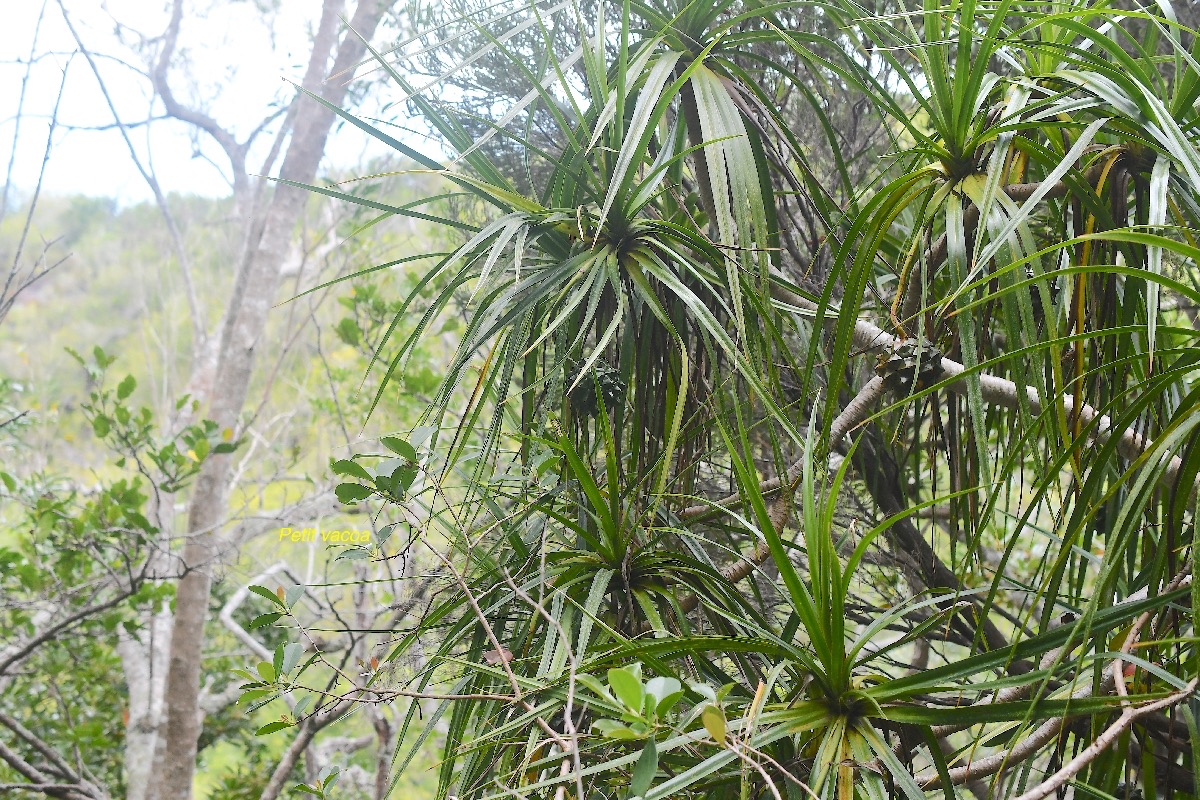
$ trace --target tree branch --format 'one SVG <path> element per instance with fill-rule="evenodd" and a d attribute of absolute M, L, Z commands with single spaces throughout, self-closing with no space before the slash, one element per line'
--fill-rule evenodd
<path fill-rule="evenodd" d="M 831 425 L 831 441 L 838 442 L 867 418 L 873 406 L 883 394 L 883 379 L 877 376 L 866 383 L 860 391 Z M 792 492 L 802 476 L 803 464 L 801 460 L 793 464 L 783 478 L 777 478 L 763 482 L 759 488 L 764 494 L 786 484 L 788 490 L 768 508 L 768 515 L 775 530 L 781 530 L 786 524 L 792 504 Z M 744 579 L 770 557 L 770 549 L 765 541 L 758 544 L 750 557 L 735 564 L 723 571 L 724 579 L 734 584 Z M 689 507 L 680 513 L 680 518 L 685 521 L 692 521 L 707 514 L 713 510 L 709 504 Z M 694 594 L 681 600 L 681 608 L 685 613 L 695 609 L 700 602 Z M 740 502 L 740 495 L 732 495 L 716 503 L 723 508 L 729 508 L 732 504 Z"/>
<path fill-rule="evenodd" d="M 207 335 L 191 275 L 190 261 L 180 232 L 154 173 L 143 164 L 129 136 L 127 127 L 122 120 L 93 55 L 85 45 L 74 26 L 62 0 L 57 0 L 64 20 L 80 52 L 86 59 L 97 81 L 103 96 L 125 143 L 136 169 L 150 188 L 168 229 L 184 279 L 193 331 L 193 352 L 198 355 L 204 346 Z"/>
<path fill-rule="evenodd" d="M 41 26 L 49 0 L 43 0 L 34 28 L 30 46 L 29 58 L 24 62 L 25 68 L 18 97 L 16 113 L 14 119 L 14 129 L 3 191 L 0 195 L 0 221 L 7 215 L 8 198 L 12 185 L 12 175 L 16 157 L 24 108 L 27 86 L 35 63 L 37 59 L 36 50 Z"/>
<path fill-rule="evenodd" d="M 1184 688 L 1156 701 L 1140 706 L 1127 705 L 1119 717 L 1102 732 L 1094 741 L 1051 776 L 1021 795 L 1017 800 L 1040 800 L 1056 792 L 1071 778 L 1094 760 L 1116 741 L 1118 737 L 1140 717 L 1174 706 L 1190 697 L 1200 683 L 1200 678 L 1193 678 Z M 1126 695 L 1122 671 L 1124 661 L 1119 657 L 1112 662 L 1109 677 L 1122 697 Z M 1136 640 L 1139 631 L 1153 612 L 1145 612 L 1130 632 L 1120 650 L 1121 654 L 1127 654 Z M 1165 591 L 1170 591 L 1181 582 L 1182 574 Z"/>
<path fill-rule="evenodd" d="M 352 704 L 354 700 L 345 700 L 329 708 L 320 715 L 310 717 L 300 724 L 298 736 L 291 743 L 273 772 L 269 781 L 260 796 L 260 800 L 277 800 L 284 788 L 291 771 L 319 731 L 338 719 Z"/>
<path fill-rule="evenodd" d="M 1089 405 L 1083 403 L 1077 408 L 1073 396 L 1063 396 L 1061 400 L 1064 413 L 1069 416 L 1077 414 L 1089 440 L 1101 444 L 1116 436 L 1118 453 L 1130 460 L 1135 460 L 1154 447 L 1154 442 L 1147 440 L 1134 429 L 1116 430 L 1110 418 Z M 1019 408 L 1019 389 L 1014 382 L 985 373 L 979 373 L 983 400 L 987 403 L 1011 409 Z M 870 322 L 861 319 L 856 322 L 853 337 L 853 345 L 862 352 L 894 346 L 900 339 Z M 944 357 L 941 362 L 943 381 L 949 381 L 945 387 L 948 391 L 966 393 L 966 369 L 963 364 Z M 1170 486 L 1175 482 L 1182 467 L 1182 460 L 1176 455 L 1168 463 L 1160 479 L 1161 485 Z M 815 311 L 818 306 L 806 298 L 778 287 L 776 291 L 784 295 L 787 302 L 805 309 Z M 1040 414 L 1046 407 L 1035 388 L 1026 386 L 1025 395 L 1033 414 Z M 837 317 L 824 320 L 828 324 L 833 324 Z"/>
<path fill-rule="evenodd" d="M 90 617 L 114 607 L 128 598 L 137 591 L 138 585 L 125 589 L 109 600 L 94 606 L 89 607 L 67 617 L 34 637 L 30 641 L 14 650 L 9 650 L 0 662 L 0 675 L 4 675 L 13 665 L 22 660 L 44 643 L 59 636 L 62 632 Z"/>
<path fill-rule="evenodd" d="M 72 781 L 74 786 L 82 783 L 79 777 L 59 754 L 17 720 L 6 713 L 0 711 L 0 724 L 9 729 L 36 750 L 52 764 L 62 777 Z"/>
<path fill-rule="evenodd" d="M 210 116 L 198 110 L 185 106 L 176 99 L 169 85 L 168 72 L 177 43 L 181 25 L 183 10 L 183 0 L 174 0 L 171 17 L 163 37 L 163 45 L 158 58 L 150 74 L 150 78 L 155 91 L 161 99 L 167 114 L 171 117 L 195 126 L 211 136 L 223 150 L 230 161 L 235 195 L 240 199 L 244 197 L 248 184 L 248 176 L 246 170 L 246 153 L 249 142 L 239 143 L 234 135 L 225 129 Z"/>
<path fill-rule="evenodd" d="M 70 800 L 106 800 L 106 795 L 91 787 L 79 784 L 62 784 L 54 782 L 50 777 L 26 761 L 2 741 L 0 741 L 0 759 L 6 763 L 14 770 L 42 788 L 37 790 L 49 796 Z"/>

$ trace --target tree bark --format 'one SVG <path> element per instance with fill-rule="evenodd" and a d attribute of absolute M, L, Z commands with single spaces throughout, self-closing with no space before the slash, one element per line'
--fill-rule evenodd
<path fill-rule="evenodd" d="M 214 561 L 221 550 L 220 528 L 226 520 L 231 456 L 215 455 L 207 459 L 198 477 L 189 507 L 187 537 L 182 553 L 183 576 L 178 583 L 166 689 L 166 721 L 164 758 L 157 771 L 158 782 L 150 796 L 156 800 L 190 800 L 202 717 L 199 703 L 201 662 Z M 247 221 L 249 233 L 222 329 L 209 416 L 223 428 L 237 429 L 271 306 L 278 291 L 282 267 L 308 195 L 307 191 L 280 183 L 260 216 Z M 386 0 L 360 0 L 340 43 L 336 42 L 340 0 L 325 0 L 302 86 L 338 106 L 345 100 L 349 81 L 338 79 L 325 83 L 326 76 L 354 68 L 366 52 L 362 39 L 371 39 L 387 5 Z M 280 169 L 280 178 L 308 184 L 315 178 L 334 119 L 333 112 L 300 95 L 289 146 Z M 336 53 L 332 70 L 328 67 L 331 53 Z"/>
<path fill-rule="evenodd" d="M 161 741 L 168 648 L 164 644 L 171 636 L 171 615 L 165 607 L 153 615 L 149 615 L 140 641 L 122 628 L 118 630 L 117 651 L 122 661 L 129 698 L 128 719 L 126 726 L 125 759 L 126 800 L 146 800 Z"/>

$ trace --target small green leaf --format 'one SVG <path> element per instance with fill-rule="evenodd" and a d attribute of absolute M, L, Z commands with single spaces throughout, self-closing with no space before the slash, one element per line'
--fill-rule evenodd
<path fill-rule="evenodd" d="M 405 491 L 411 486 L 415 479 L 418 472 L 416 468 L 409 466 L 400 466 L 391 474 L 391 480 Z"/>
<path fill-rule="evenodd" d="M 285 597 L 284 602 L 287 608 L 291 609 L 305 594 L 305 587 L 301 585 L 297 585 L 288 588 L 285 593 Z"/>
<path fill-rule="evenodd" d="M 257 730 L 255 734 L 257 736 L 267 735 L 292 726 L 293 722 L 280 720 L 265 724 Z"/>
<path fill-rule="evenodd" d="M 252 630 L 269 625 L 275 622 L 284 615 L 280 612 L 268 612 L 255 617 L 248 626 L 247 630 Z"/>
<path fill-rule="evenodd" d="M 594 676 L 587 674 L 580 674 L 576 676 L 576 681 L 588 689 L 597 696 L 613 703 L 615 699 L 604 685 Z"/>
<path fill-rule="evenodd" d="M 345 560 L 361 560 L 370 558 L 370 554 L 367 550 L 360 548 L 350 548 L 341 552 L 334 558 L 334 562 Z"/>
<path fill-rule="evenodd" d="M 335 460 L 331 464 L 331 469 L 336 475 L 353 477 L 365 481 L 371 481 L 372 477 L 369 472 L 355 461 L 349 459 Z"/>
<path fill-rule="evenodd" d="M 629 791 L 630 797 L 640 797 L 649 789 L 658 770 L 658 757 L 655 740 L 650 737 L 633 769 L 630 782 Z"/>
<path fill-rule="evenodd" d="M 653 697 L 655 706 L 664 699 L 681 691 L 682 687 L 681 683 L 676 679 L 671 677 L 655 677 L 648 680 L 645 685 L 646 694 Z"/>
<path fill-rule="evenodd" d="M 631 711 L 637 714 L 641 713 L 644 697 L 643 687 L 640 680 L 627 668 L 615 668 L 608 671 L 609 684 L 616 697 Z"/>
<path fill-rule="evenodd" d="M 607 719 L 596 720 L 592 725 L 592 728 L 599 731 L 603 737 L 620 740 L 635 740 L 640 738 L 632 729 L 616 721 Z"/>
<path fill-rule="evenodd" d="M 93 418 L 92 425 L 94 433 L 98 438 L 103 438 L 109 434 L 111 427 L 111 423 L 107 416 L 102 415 L 98 415 Z"/>
<path fill-rule="evenodd" d="M 274 697 L 277 693 L 275 689 L 251 689 L 243 692 L 239 699 L 239 704 L 245 705 L 264 697 Z"/>
<path fill-rule="evenodd" d="M 411 462 L 417 461 L 417 454 L 414 447 L 406 441 L 397 437 L 390 436 L 386 436 L 381 438 L 380 442 L 388 449 L 405 459 Z"/>
<path fill-rule="evenodd" d="M 371 496 L 372 492 L 370 488 L 358 484 L 348 483 L 341 483 L 335 489 L 335 494 L 339 502 L 346 504 L 351 504 L 365 499 Z"/>
<path fill-rule="evenodd" d="M 276 672 L 271 663 L 263 661 L 258 663 L 257 670 L 259 674 L 264 682 L 270 684 L 275 682 Z"/>
<path fill-rule="evenodd" d="M 384 474 L 373 479 L 373 481 L 376 491 L 386 496 L 391 496 L 395 495 L 393 480 Z"/>
<path fill-rule="evenodd" d="M 725 741 L 727 730 L 726 718 L 723 710 L 718 706 L 710 704 L 701 712 L 701 722 L 706 730 L 719 744 Z"/>
<path fill-rule="evenodd" d="M 658 702 L 655 711 L 657 717 L 661 719 L 665 717 L 678 702 L 683 698 L 685 693 L 682 690 L 669 695 Z"/>
<path fill-rule="evenodd" d="M 378 547 L 382 547 L 386 542 L 403 523 L 390 523 L 379 529 L 375 542 Z"/>
<path fill-rule="evenodd" d="M 314 696 L 310 695 L 306 695 L 297 701 L 292 711 L 292 716 L 298 719 L 302 716 L 312 702 Z"/>
<path fill-rule="evenodd" d="M 274 592 L 258 585 L 252 585 L 248 587 L 248 591 L 265 598 L 269 600 L 274 604 L 286 610 L 287 606 L 284 604 L 283 599 Z"/>
<path fill-rule="evenodd" d="M 342 319 L 337 325 L 335 330 L 339 338 L 346 344 L 352 346 L 357 346 L 360 342 L 362 337 L 360 328 L 354 319 L 346 317 Z"/>
<path fill-rule="evenodd" d="M 136 388 L 137 382 L 135 378 L 131 375 L 127 375 L 120 383 L 117 388 L 117 396 L 118 400 L 124 400 L 129 397 Z"/>
<path fill-rule="evenodd" d="M 300 658 L 304 651 L 303 645 L 299 643 L 291 643 L 285 647 L 283 652 L 282 667 L 279 674 L 285 675 L 289 673 L 295 668 L 298 663 Z"/>

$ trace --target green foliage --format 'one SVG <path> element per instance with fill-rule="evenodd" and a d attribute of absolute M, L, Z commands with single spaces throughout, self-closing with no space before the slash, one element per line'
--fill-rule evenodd
<path fill-rule="evenodd" d="M 89 362 L 73 351 L 67 350 L 87 371 L 90 381 L 102 387 L 89 393 L 89 399 L 80 406 L 96 437 L 106 441 L 112 451 L 121 455 L 116 466 L 124 467 L 126 458 L 132 459 L 143 471 L 151 469 L 156 476 L 156 485 L 162 492 L 175 493 L 183 489 L 191 478 L 198 474 L 204 460 L 210 455 L 232 453 L 239 447 L 231 429 L 218 430 L 218 425 L 210 419 L 187 425 L 160 443 L 159 428 L 149 407 L 141 406 L 135 411 L 127 402 L 138 384 L 132 375 L 126 375 L 114 390 L 103 388 L 107 369 L 115 359 L 98 346 L 93 351 L 93 361 Z M 199 411 L 198 403 L 185 395 L 175 403 L 176 412 L 188 406 L 193 414 Z"/>
<path fill-rule="evenodd" d="M 1120 703 L 1183 702 L 1197 677 L 1189 589 L 1179 587 L 1192 556 L 1198 429 L 1196 331 L 1168 312 L 1163 296 L 1195 303 L 1200 279 L 1193 242 L 1200 203 L 1194 39 L 1166 7 L 1128 12 L 1086 2 L 1056 5 L 930 1 L 909 14 L 842 3 L 635 2 L 492 8 L 463 2 L 439 16 L 419 59 L 375 59 L 455 157 L 445 164 L 417 153 L 365 119 L 341 117 L 439 174 L 472 213 L 433 215 L 463 238 L 431 265 L 376 338 L 344 320 L 338 337 L 388 353 L 373 408 L 444 319 L 464 308 L 460 340 L 422 422 L 436 429 L 426 448 L 370 472 L 356 460 L 335 463 L 343 501 L 375 500 L 424 519 L 424 540 L 442 564 L 444 587 L 416 630 L 399 638 L 393 660 L 421 645 L 427 662 L 411 686 L 447 695 L 428 724 L 446 729 L 439 796 L 753 797 L 956 796 L 968 784 L 961 765 L 1015 748 L 991 791 L 1017 796 L 1082 751 L 1113 721 Z M 1163 771 L 1194 772 L 1193 753 L 1128 720 L 1143 757 L 1098 750 L 1074 774 L 1077 790 L 1110 797 L 1129 778 L 1146 794 L 1195 791 Z M 796 139 L 794 121 L 809 114 L 827 120 L 821 75 L 870 104 L 894 146 L 873 169 L 842 160 L 840 133 L 827 123 L 823 144 Z M 420 63 L 457 86 L 487 73 L 509 100 L 431 102 L 402 66 Z M 790 243 L 790 202 L 802 202 L 822 239 L 806 253 Z M 323 188 L 315 190 L 384 214 L 414 217 L 415 209 Z M 1124 702 L 1104 680 L 1114 663 L 1134 666 Z M 882 387 L 856 359 L 882 343 Z M 933 507 L 949 535 L 919 528 L 915 513 Z M 1064 714 L 1077 721 L 1041 740 L 1031 732 Z M 827 36 L 789 23 L 816 16 L 841 32 Z M 845 413 L 859 440 L 828 437 Z M 811 163 L 813 152 L 833 152 L 836 168 Z"/>
<path fill-rule="evenodd" d="M 116 360 L 97 345 L 88 359 L 71 353 L 83 367 L 91 389 L 81 408 L 90 428 L 110 452 L 109 478 L 81 487 L 68 476 L 44 472 L 3 472 L 0 496 L 6 514 L 20 514 L 11 525 L 16 538 L 0 542 L 0 624 L 7 633 L 0 669 L 6 688 L 0 708 L 43 740 L 95 755 L 88 763 L 108 787 L 123 787 L 122 743 L 131 712 L 124 685 L 112 679 L 123 669 L 115 646 L 121 635 L 136 639 L 149 634 L 143 624 L 173 603 L 175 586 L 157 574 L 163 540 L 157 517 L 165 496 L 182 488 L 207 456 L 236 448 L 231 436 L 222 437 L 211 420 L 180 427 L 176 434 L 162 440 L 159 423 L 148 407 L 132 405 L 137 382 L 128 375 L 112 387 L 106 377 Z M 21 448 L 22 432 L 7 447 Z"/>
<path fill-rule="evenodd" d="M 276 758 L 273 752 L 254 748 L 251 743 L 241 741 L 235 736 L 226 736 L 221 740 L 243 746 L 238 752 L 237 763 L 232 768 L 221 771 L 208 788 L 208 797 L 212 800 L 258 800 L 266 788 L 276 766 Z M 303 765 L 298 762 L 289 779 L 298 783 L 303 780 Z"/>
<path fill-rule="evenodd" d="M 340 770 L 336 767 L 326 767 L 318 774 L 317 778 L 311 785 L 302 783 L 295 785 L 294 790 L 325 800 L 338 780 Z"/>
<path fill-rule="evenodd" d="M 1200 185 L 1195 133 L 1200 74 L 1185 31 L 1168 10 L 1118 12 L 1102 4 L 928 3 L 913 13 L 875 13 L 850 3 L 608 3 L 499 10 L 458 4 L 423 57 L 447 48 L 446 79 L 465 83 L 475 61 L 521 74 L 526 86 L 502 113 L 429 101 L 388 56 L 375 59 L 456 157 L 448 165 L 418 154 L 366 120 L 340 116 L 436 172 L 479 213 L 436 216 L 463 239 L 427 269 L 374 347 L 389 354 L 375 404 L 445 317 L 462 305 L 466 324 L 423 422 L 437 430 L 426 448 L 370 472 L 355 460 L 334 463 L 343 501 L 377 500 L 425 518 L 425 541 L 441 561 L 446 585 L 416 630 L 400 637 L 391 658 L 432 642 L 413 688 L 473 698 L 443 700 L 428 725 L 447 726 L 440 796 L 552 796 L 562 791 L 608 797 L 954 796 L 968 783 L 948 770 L 1025 742 L 1046 719 L 1076 718 L 1059 746 L 1082 753 L 1124 702 L 1183 701 L 1195 687 L 1193 604 L 1181 582 L 1192 554 L 1199 417 L 1195 328 L 1171 323 L 1163 293 L 1190 303 L 1200 296 L 1194 246 Z M 840 185 L 822 184 L 790 121 L 825 111 L 805 73 L 833 76 L 873 106 L 895 147 L 861 183 L 839 162 Z M 1095 752 L 1076 775 L 1079 790 L 1111 796 L 1130 773 L 1145 793 L 1195 790 L 1162 770 L 1194 771 L 1193 755 L 1130 721 L 1144 755 L 1123 765 L 1128 750 Z M 859 323 L 864 314 L 886 327 L 882 412 L 849 405 L 868 426 L 854 448 L 827 436 L 867 371 L 855 359 L 881 335 Z M 1052 754 L 1055 734 L 1018 756 L 992 791 L 1020 794 L 1069 758 Z M 824 254 L 785 247 L 787 198 L 800 195 L 822 230 Z M 839 24 L 845 36 L 832 39 L 782 24 L 801 9 Z M 911 517 L 928 506 L 944 510 L 948 542 L 929 541 Z M 387 214 L 414 216 L 414 209 L 320 188 L 316 191 Z M 1114 662 L 1135 666 L 1122 702 L 1102 678 Z M 874 579 L 878 566 L 910 574 L 911 593 Z M 766 561 L 770 572 L 739 590 L 743 560 Z M 1115 653 L 1149 623 L 1157 636 L 1134 655 Z M 373 341 L 360 326 L 341 323 L 343 342 Z"/>
<path fill-rule="evenodd" d="M 353 459 L 336 460 L 331 463 L 330 469 L 337 476 L 354 478 L 367 483 L 342 483 L 336 486 L 336 494 L 340 502 L 351 504 L 376 496 L 386 502 L 403 503 L 407 492 L 417 478 L 419 469 L 417 453 L 411 444 L 399 438 L 384 436 L 380 442 L 397 457 L 380 455 L 373 474 Z"/>
<path fill-rule="evenodd" d="M 0 707 L 75 765 L 79 760 L 92 773 L 85 777 L 114 796 L 124 796 L 123 748 L 154 724 L 125 687 L 146 685 L 136 675 L 140 656 L 164 652 L 163 625 L 174 601 L 175 560 L 168 555 L 181 544 L 186 503 L 202 465 L 215 454 L 229 453 L 247 441 L 203 418 L 202 399 L 172 396 L 195 366 L 189 305 L 175 248 L 153 204 L 116 205 L 113 201 L 41 196 L 29 236 L 69 247 L 70 259 L 24 294 L 0 328 L 0 621 L 0 662 L 17 651 L 19 658 L 0 669 Z M 346 428 L 354 431 L 364 417 L 360 383 L 378 330 L 390 324 L 395 305 L 379 298 L 412 285 L 404 268 L 361 278 L 357 293 L 340 306 L 311 297 L 273 314 L 264 341 L 280 343 L 270 380 L 255 380 L 250 391 L 271 413 L 243 417 L 255 453 L 236 452 L 238 483 L 231 495 L 230 516 L 242 520 L 239 536 L 260 519 L 324 485 L 312 479 L 345 444 L 328 420 L 344 413 Z M 245 642 L 226 628 L 219 616 L 245 574 L 258 572 L 259 560 L 304 557 L 309 548 L 282 549 L 268 534 L 251 542 L 216 573 L 202 668 L 207 710 L 199 743 L 198 797 L 259 797 L 293 729 L 274 737 L 254 734 L 279 718 L 282 701 L 248 713 L 245 704 L 213 709 L 228 694 L 231 669 L 245 664 Z M 228 201 L 174 195 L 168 200 L 189 261 L 197 305 L 211 336 L 220 336 L 216 310 L 225 303 L 242 240 Z M 375 225 L 316 200 L 311 209 L 335 223 L 328 235 L 349 241 L 304 263 L 305 286 L 401 245 L 435 252 L 440 246 L 420 228 Z M 232 617 L 272 652 L 294 634 L 295 620 L 273 615 L 254 598 L 235 610 Z M 436 389 L 437 346 L 412 361 L 426 376 L 408 381 L 418 393 Z M 44 754 L 0 724 L 0 742 L 45 771 Z M 360 185 L 364 196 L 410 194 L 419 177 Z M 421 399 L 392 395 L 379 407 L 400 420 L 414 419 Z M 11 259 L 24 214 L 0 219 L 0 247 Z M 317 740 L 372 732 L 358 716 L 321 733 Z M 344 314 L 365 332 L 352 343 L 339 342 L 334 325 Z M 340 579 L 365 561 L 362 549 L 342 552 Z M 0 784 L 27 783 L 29 778 L 0 763 Z M 198 379 L 199 395 L 222 391 Z M 260 427 L 271 418 L 283 421 L 277 430 Z M 319 524 L 361 520 L 338 515 Z M 321 550 L 313 569 L 329 568 Z M 305 778 L 302 766 L 289 779 L 293 784 Z M 371 545 L 386 544 L 386 527 Z M 81 621 L 57 626 L 78 613 Z"/>

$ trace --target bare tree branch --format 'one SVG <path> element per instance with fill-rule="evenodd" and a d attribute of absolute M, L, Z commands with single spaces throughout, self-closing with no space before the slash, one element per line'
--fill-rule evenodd
<path fill-rule="evenodd" d="M 81 784 L 63 784 L 53 781 L 51 777 L 23 759 L 19 754 L 0 740 L 0 759 L 9 765 L 14 770 L 42 788 L 36 790 L 48 796 L 60 798 L 64 800 L 105 800 L 108 796 L 94 787 Z"/>
<path fill-rule="evenodd" d="M 6 727 L 44 756 L 62 777 L 72 781 L 75 786 L 82 783 L 79 777 L 56 751 L 29 730 L 17 720 L 6 713 L 0 711 L 0 725 Z"/>
<path fill-rule="evenodd" d="M 169 700 L 165 747 L 168 757 L 154 793 L 155 800 L 186 800 L 191 797 L 199 729 L 196 712 L 206 612 L 211 590 L 211 565 L 222 543 L 217 532 L 228 516 L 227 500 L 232 466 L 229 456 L 217 455 L 205 461 L 194 487 L 188 515 L 188 535 L 182 555 L 190 570 L 179 583 L 166 694 Z M 210 398 L 210 417 L 223 427 L 237 428 L 244 408 L 268 316 L 280 283 L 284 256 L 309 194 L 301 189 L 282 185 L 273 192 L 269 205 L 248 224 L 245 247 L 221 329 L 214 383 L 222 388 Z M 386 6 L 381 0 L 360 0 L 349 24 L 355 31 L 338 41 L 337 13 L 341 3 L 325 0 L 303 83 L 311 91 L 322 91 L 331 104 L 343 103 L 347 87 L 321 87 L 333 55 L 335 71 L 355 62 L 366 49 L 360 37 L 371 38 Z M 297 183 L 309 183 L 316 174 L 333 126 L 334 114 L 301 96 L 294 103 L 305 104 L 305 117 L 297 119 L 279 175 Z"/>
<path fill-rule="evenodd" d="M 121 134 L 133 163 L 152 193 L 169 232 L 184 280 L 193 332 L 193 352 L 198 353 L 203 349 L 207 334 L 192 278 L 190 260 L 180 232 L 165 196 L 153 172 L 143 164 L 129 136 L 127 127 L 122 120 L 93 55 L 81 39 L 62 1 L 57 0 L 63 18 L 75 41 L 80 52 L 87 60 L 107 105 L 114 119 L 114 124 Z"/>
<path fill-rule="evenodd" d="M 34 264 L 18 283 L 17 276 L 22 272 L 21 263 L 35 212 L 40 198 L 46 169 L 52 152 L 54 136 L 58 123 L 58 116 L 72 59 L 68 58 L 67 62 L 63 67 L 62 76 L 48 127 L 46 142 L 35 188 L 27 209 L 24 222 L 15 253 L 3 286 L 0 290 L 0 322 L 4 319 L 20 293 L 55 268 L 61 261 L 47 268 L 45 248 L 39 261 L 44 266 L 40 269 Z M 10 188 L 6 182 L 4 197 L 5 203 Z M 17 142 L 14 137 L 14 158 Z M 12 163 L 8 168 L 11 175 Z"/>
<path fill-rule="evenodd" d="M 23 645 L 7 650 L 3 658 L 0 658 L 0 675 L 4 675 L 12 666 L 25 658 L 42 645 L 56 638 L 69 629 L 89 618 L 118 605 L 137 592 L 140 584 L 135 584 L 120 591 L 113 597 L 106 601 L 83 609 L 64 618 L 35 636 Z"/>
<path fill-rule="evenodd" d="M 7 167 L 3 193 L 0 197 L 0 220 L 4 219 L 7 215 L 9 195 L 12 187 L 12 174 L 16 159 L 16 154 L 20 136 L 20 128 L 22 120 L 26 93 L 33 66 L 37 59 L 36 51 L 42 23 L 49 0 L 43 0 L 35 25 L 31 41 L 29 58 L 24 61 L 25 68 L 18 97 L 17 108 L 14 118 L 14 127 L 12 143 Z"/>
<path fill-rule="evenodd" d="M 196 109 L 186 107 L 176 99 L 170 87 L 168 74 L 179 36 L 183 13 L 183 0 L 175 0 L 159 56 L 150 74 L 151 81 L 169 116 L 199 128 L 213 138 L 229 158 L 232 169 L 234 192 L 239 199 L 243 197 L 247 188 L 246 157 L 249 141 L 241 143 L 210 116 Z"/>

